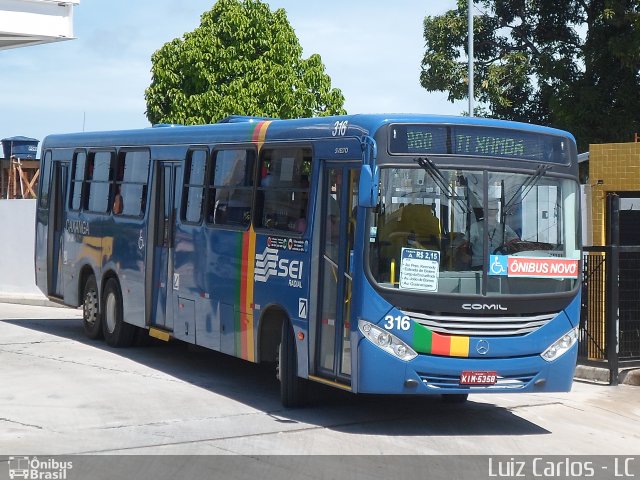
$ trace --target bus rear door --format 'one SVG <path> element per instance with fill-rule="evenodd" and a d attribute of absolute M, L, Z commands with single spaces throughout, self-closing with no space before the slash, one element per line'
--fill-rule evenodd
<path fill-rule="evenodd" d="M 153 194 L 153 202 L 154 208 L 151 213 L 153 217 L 153 227 L 149 231 L 151 250 L 153 257 L 151 264 L 152 268 L 147 277 L 147 298 L 151 298 L 149 324 L 169 331 L 173 330 L 173 290 L 179 286 L 174 283 L 180 280 L 174 279 L 174 256 L 177 199 L 179 194 L 181 173 L 182 167 L 177 162 L 160 162 L 156 165 Z"/>
<path fill-rule="evenodd" d="M 48 271 L 50 275 L 48 281 L 50 295 L 59 298 L 63 298 L 64 290 L 64 253 L 65 249 L 64 242 L 64 233 L 66 216 L 65 213 L 65 203 L 67 195 L 67 181 L 69 165 L 67 162 L 56 162 L 53 162 L 53 170 L 51 178 L 49 221 L 49 231 L 48 254 L 47 256 L 49 264 Z"/>

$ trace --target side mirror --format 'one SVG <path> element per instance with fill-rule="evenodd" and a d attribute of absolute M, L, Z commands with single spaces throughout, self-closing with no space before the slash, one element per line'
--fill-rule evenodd
<path fill-rule="evenodd" d="M 359 185 L 358 206 L 368 208 L 376 207 L 378 201 L 379 167 L 372 167 L 369 165 L 363 165 L 360 176 Z"/>

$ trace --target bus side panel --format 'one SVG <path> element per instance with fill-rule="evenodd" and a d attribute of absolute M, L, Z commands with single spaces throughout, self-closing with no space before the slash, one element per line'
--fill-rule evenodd
<path fill-rule="evenodd" d="M 204 339 L 203 346 L 217 350 L 219 346 L 207 336 L 206 330 L 200 328 L 198 323 L 203 316 L 207 318 L 210 309 L 203 286 L 204 259 L 206 258 L 205 237 L 204 227 L 200 225 L 186 225 L 178 223 L 175 228 L 175 245 L 173 249 L 173 278 L 166 279 L 170 284 L 167 291 L 167 296 L 173 296 L 173 301 L 167 301 L 167 309 L 174 309 L 166 314 L 174 316 L 173 329 L 175 338 L 190 343 L 196 343 Z"/>
<path fill-rule="evenodd" d="M 67 211 L 67 224 L 65 234 L 65 248 L 67 260 L 65 267 L 67 278 L 64 294 L 65 304 L 78 306 L 82 299 L 84 287 L 80 282 L 83 270 L 90 270 L 95 276 L 98 287 L 101 288 L 101 284 L 103 241 L 102 235 L 103 227 L 96 219 L 96 215 L 75 211 Z"/>
<path fill-rule="evenodd" d="M 229 309 L 233 312 L 232 297 L 229 292 L 230 287 L 238 282 L 237 274 L 231 266 L 237 249 L 233 245 L 237 244 L 241 233 L 231 232 L 212 229 L 203 225 L 189 225 L 179 224 L 176 228 L 174 263 L 174 282 L 172 295 L 176 295 L 175 315 L 176 321 L 174 332 L 177 338 L 215 350 L 221 350 L 220 329 L 221 319 Z M 195 319 L 181 311 L 187 303 L 182 300 L 192 300 Z M 192 323 L 193 332 L 187 335 L 184 322 Z M 234 313 L 226 315 L 232 318 Z M 235 354 L 234 350 L 226 353 Z"/>
<path fill-rule="evenodd" d="M 309 336 L 308 325 L 310 314 L 309 308 L 311 275 L 310 244 L 309 240 L 296 236 L 288 236 L 284 233 L 275 235 L 259 234 L 256 239 L 253 276 L 254 282 L 253 302 L 256 312 L 272 305 L 276 305 L 284 309 L 293 326 L 295 331 L 300 331 L 305 334 L 305 342 L 297 342 L 299 372 L 306 375 L 308 364 L 306 343 Z M 256 339 L 259 331 L 259 325 L 255 325 Z M 258 312 L 254 318 L 259 318 Z"/>
<path fill-rule="evenodd" d="M 248 337 L 247 330 L 248 322 L 253 319 L 245 317 L 246 309 L 241 304 L 241 296 L 246 286 L 246 262 L 243 256 L 243 249 L 245 237 L 249 236 L 250 232 L 232 231 L 215 228 L 206 228 L 206 244 L 200 251 L 204 252 L 204 257 L 200 259 L 200 268 L 198 278 L 202 280 L 204 291 L 208 292 L 210 297 L 207 314 L 204 318 L 200 318 L 197 327 L 199 332 L 203 332 L 203 336 L 198 335 L 198 344 L 213 342 L 222 352 L 249 360 L 253 360 L 253 354 L 249 355 L 247 344 Z"/>
<path fill-rule="evenodd" d="M 123 311 L 126 312 L 124 318 L 125 322 L 141 327 L 145 327 L 145 307 L 144 298 L 145 292 L 144 247 L 144 240 L 146 236 L 145 228 L 141 219 L 122 218 L 112 218 L 107 221 L 107 228 L 112 232 L 112 236 L 103 237 L 102 248 L 104 262 L 102 270 L 115 272 L 120 283 L 123 300 Z"/>
<path fill-rule="evenodd" d="M 177 338 L 241 358 L 255 362 L 255 336 L 253 322 L 253 278 L 252 271 L 255 253 L 255 233 L 251 231 L 236 231 L 200 225 L 179 225 L 176 229 L 176 239 L 174 269 L 177 280 L 173 293 L 176 297 L 176 318 L 181 318 L 181 324 L 176 326 L 174 333 Z M 194 302 L 195 324 L 195 337 L 185 334 L 184 322 L 189 323 L 191 318 L 181 311 L 182 305 L 188 305 L 190 300 Z"/>

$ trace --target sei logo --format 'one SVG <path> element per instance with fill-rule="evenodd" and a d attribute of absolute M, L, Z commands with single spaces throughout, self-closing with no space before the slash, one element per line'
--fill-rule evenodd
<path fill-rule="evenodd" d="M 293 260 L 285 258 L 279 258 L 279 250 L 267 246 L 262 254 L 256 254 L 255 260 L 254 279 L 257 282 L 267 282 L 271 276 L 288 278 L 288 286 L 302 289 L 303 262 L 299 260 Z"/>

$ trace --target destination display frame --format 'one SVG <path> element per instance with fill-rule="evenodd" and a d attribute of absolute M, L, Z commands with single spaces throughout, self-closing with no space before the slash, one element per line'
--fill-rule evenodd
<path fill-rule="evenodd" d="M 531 161 L 564 165 L 570 165 L 571 143 L 569 138 L 557 135 L 494 127 L 466 125 L 422 124 L 412 123 L 410 124 L 389 124 L 389 133 L 388 152 L 392 155 L 454 155 L 486 158 L 490 157 Z"/>

